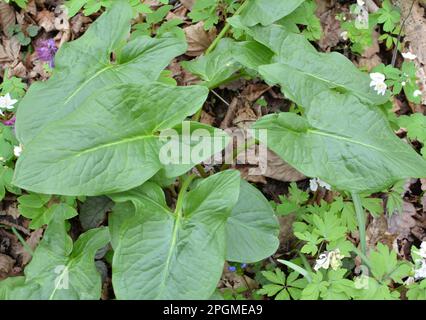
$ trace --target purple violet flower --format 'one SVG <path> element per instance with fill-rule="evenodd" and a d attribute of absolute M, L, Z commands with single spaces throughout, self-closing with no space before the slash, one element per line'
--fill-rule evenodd
<path fill-rule="evenodd" d="M 243 269 L 247 267 L 247 265 L 248 264 L 244 263 L 242 264 L 241 265 L 242 270 Z"/>
<path fill-rule="evenodd" d="M 54 57 L 58 49 L 53 38 L 49 38 L 51 39 L 42 40 L 38 41 L 36 48 L 36 52 L 38 57 L 41 61 L 48 62 L 50 67 L 53 68 L 54 66 Z"/>
<path fill-rule="evenodd" d="M 235 266 L 229 266 L 228 269 L 230 272 L 235 272 L 237 270 Z"/>
<path fill-rule="evenodd" d="M 3 124 L 7 126 L 13 126 L 15 124 L 16 118 L 14 115 L 11 119 L 3 121 Z"/>

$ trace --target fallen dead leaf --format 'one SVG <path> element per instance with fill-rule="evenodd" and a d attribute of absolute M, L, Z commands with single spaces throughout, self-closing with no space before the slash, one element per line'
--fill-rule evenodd
<path fill-rule="evenodd" d="M 195 2 L 195 0 L 180 0 L 181 4 L 186 8 L 190 10 L 192 10 L 192 8 Z"/>
<path fill-rule="evenodd" d="M 215 120 L 215 118 L 211 115 L 208 113 L 204 111 L 202 111 L 200 119 L 200 122 L 205 124 L 212 125 L 214 124 Z"/>
<path fill-rule="evenodd" d="M 417 224 L 413 217 L 416 215 L 416 210 L 413 204 L 408 202 L 403 202 L 403 208 L 402 213 L 398 214 L 398 213 L 391 215 L 388 219 L 388 232 L 398 235 L 398 239 L 408 238 L 411 232 L 411 229 Z"/>
<path fill-rule="evenodd" d="M 39 243 L 43 234 L 43 229 L 41 228 L 32 232 L 28 239 L 27 238 L 26 242 L 33 251 L 34 251 Z M 32 256 L 31 255 L 22 245 L 21 248 L 17 250 L 17 252 L 16 253 L 21 255 L 22 257 L 22 266 L 23 266 L 27 265 L 30 261 Z"/>
<path fill-rule="evenodd" d="M 256 84 L 251 84 L 247 85 L 241 94 L 241 96 L 250 102 L 254 102 L 258 100 L 265 92 L 269 90 L 269 86 L 265 84 L 258 83 Z"/>
<path fill-rule="evenodd" d="M 84 16 L 83 14 L 79 13 L 71 19 L 71 27 L 72 33 L 74 38 L 78 36 L 84 32 L 92 21 L 93 20 L 88 17 Z"/>
<path fill-rule="evenodd" d="M 11 39 L 3 38 L 3 40 L 1 44 L 0 45 L 0 63 L 10 63 L 15 61 L 19 57 L 21 45 L 20 44 L 16 37 L 12 37 Z"/>
<path fill-rule="evenodd" d="M 412 9 L 411 7 L 412 1 L 398 0 L 393 0 L 394 5 L 398 6 L 401 10 L 402 17 L 407 17 L 404 27 L 404 31 L 405 35 L 404 40 L 410 52 L 414 53 L 418 57 L 415 61 L 418 71 L 417 76 L 419 77 L 423 94 L 422 97 L 422 104 L 426 106 L 426 36 L 425 38 L 426 30 L 426 26 L 425 9 L 421 7 L 417 1 L 414 3 Z"/>
<path fill-rule="evenodd" d="M 358 62 L 358 67 L 363 67 L 370 71 L 375 67 L 379 65 L 382 61 L 380 57 L 376 54 L 368 58 L 361 57 Z"/>
<path fill-rule="evenodd" d="M 39 26 L 43 28 L 46 32 L 49 32 L 55 30 L 55 17 L 54 13 L 48 10 L 43 10 L 37 13 L 36 20 L 38 22 Z"/>
<path fill-rule="evenodd" d="M 15 263 L 15 260 L 10 257 L 10 256 L 3 254 L 0 253 L 0 278 L 4 278 L 5 277 L 11 272 L 13 267 Z"/>
<path fill-rule="evenodd" d="M 216 28 L 212 28 L 212 29 L 208 31 L 204 30 L 204 23 L 201 21 L 196 24 L 184 28 L 184 29 L 188 45 L 188 49 L 186 53 L 189 56 L 193 56 L 193 57 L 201 55 L 209 46 L 215 38 L 217 33 Z"/>
<path fill-rule="evenodd" d="M 340 27 L 340 22 L 336 18 L 336 14 L 341 11 L 339 7 L 332 7 L 332 8 L 322 13 L 318 12 L 320 19 L 323 31 L 323 35 L 318 42 L 319 47 L 324 51 L 328 51 L 332 48 L 336 46 L 341 40 L 340 35 L 342 31 Z"/>
<path fill-rule="evenodd" d="M 393 244 L 397 236 L 388 231 L 388 223 L 386 218 L 383 214 L 378 217 L 373 217 L 371 221 L 368 225 L 366 232 L 366 237 L 367 247 L 371 249 L 375 248 L 376 244 L 380 242 L 386 245 L 390 248 L 393 248 Z"/>
<path fill-rule="evenodd" d="M 1 28 L 3 31 L 4 35 L 7 35 L 7 31 L 9 27 L 15 24 L 15 12 L 14 8 L 10 5 L 2 1 L 0 3 L 0 24 Z"/>

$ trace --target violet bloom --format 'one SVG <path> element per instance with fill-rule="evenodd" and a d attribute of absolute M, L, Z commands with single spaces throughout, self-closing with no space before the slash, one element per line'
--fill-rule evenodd
<path fill-rule="evenodd" d="M 7 126 L 13 126 L 15 124 L 16 118 L 14 115 L 11 119 L 3 121 L 3 124 Z"/>
<path fill-rule="evenodd" d="M 50 67 L 53 68 L 54 66 L 54 57 L 58 49 L 56 46 L 54 39 L 50 38 L 51 39 L 42 40 L 38 41 L 36 49 L 36 54 L 37 52 L 38 57 L 41 61 L 48 62 Z"/>

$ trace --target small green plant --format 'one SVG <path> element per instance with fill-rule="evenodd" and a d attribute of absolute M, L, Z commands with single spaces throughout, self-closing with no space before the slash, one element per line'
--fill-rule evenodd
<path fill-rule="evenodd" d="M 382 4 L 382 6 L 377 12 L 378 17 L 377 18 L 377 22 L 383 25 L 383 30 L 386 32 L 393 32 L 399 25 L 401 17 L 400 11 L 398 7 L 392 5 L 390 1 L 391 0 L 384 0 Z"/>
<path fill-rule="evenodd" d="M 20 7 L 24 9 L 26 8 L 28 1 L 29 0 L 3 0 L 7 3 L 15 3 Z"/>
<path fill-rule="evenodd" d="M 302 291 L 306 286 L 308 282 L 305 278 L 300 278 L 300 274 L 295 271 L 286 276 L 284 272 L 278 268 L 273 271 L 262 271 L 261 274 L 271 283 L 264 284 L 261 289 L 256 292 L 261 295 L 265 295 L 269 297 L 274 297 L 275 300 L 290 300 L 291 298 L 295 300 L 299 300 L 301 296 Z"/>
<path fill-rule="evenodd" d="M 398 122 L 401 127 L 407 129 L 408 133 L 408 137 L 413 140 L 416 140 L 423 144 L 423 148 L 421 150 L 422 154 L 426 159 L 426 116 L 420 113 L 415 113 L 410 116 L 402 116 L 398 118 Z"/>
<path fill-rule="evenodd" d="M 237 9 L 240 4 L 239 4 L 238 0 L 199 0 L 194 3 L 194 5 L 192 9 L 188 16 L 195 22 L 204 21 L 204 29 L 208 30 L 218 23 L 219 19 L 218 10 L 222 10 L 225 15 L 229 13 L 234 13 Z"/>
<path fill-rule="evenodd" d="M 30 44 L 31 42 L 31 38 L 34 38 L 38 33 L 40 29 L 40 27 L 34 25 L 30 25 L 23 29 L 21 25 L 17 24 L 16 25 L 12 25 L 8 28 L 7 32 L 9 37 L 16 36 L 16 37 L 19 41 L 21 45 L 26 46 Z"/>
<path fill-rule="evenodd" d="M 417 70 L 414 62 L 410 61 L 404 61 L 400 69 L 387 65 L 381 64 L 371 70 L 374 72 L 378 72 L 384 74 L 387 80 L 385 82 L 395 96 L 403 91 L 409 101 L 418 104 L 421 102 L 421 92 L 419 95 L 419 87 L 417 84 L 417 76 L 416 74 Z"/>
<path fill-rule="evenodd" d="M 110 8 L 114 2 L 113 0 L 66 0 L 65 4 L 68 9 L 68 13 L 69 17 L 73 17 L 79 11 L 83 8 L 84 15 L 88 16 L 92 14 L 97 12 L 103 8 Z M 149 6 L 143 3 L 139 0 L 126 0 L 132 8 L 134 12 L 138 14 L 141 13 L 151 13 L 152 11 Z M 164 4 L 168 4 L 168 0 L 160 0 L 160 2 Z"/>
<path fill-rule="evenodd" d="M 12 98 L 16 99 L 20 99 L 21 98 L 25 95 L 26 89 L 26 85 L 22 80 L 22 79 L 14 76 L 10 77 L 9 75 L 9 71 L 7 68 L 4 73 L 3 80 L 1 84 L 0 85 L 0 95 L 5 95 L 8 93 L 10 94 Z"/>
<path fill-rule="evenodd" d="M 45 225 L 48 225 L 55 215 L 59 215 L 67 219 L 70 219 L 77 215 L 75 198 L 71 197 L 56 197 L 54 198 L 50 195 L 46 195 L 31 193 L 18 197 L 18 207 L 20 214 L 31 220 L 29 227 L 32 229 L 38 229 Z"/>
<path fill-rule="evenodd" d="M 146 14 L 145 22 L 137 24 L 133 26 L 132 39 L 141 36 L 147 36 L 156 35 L 160 36 L 169 33 L 173 33 L 180 37 L 184 37 L 183 30 L 178 27 L 180 25 L 184 22 L 180 19 L 176 18 L 166 21 L 164 21 L 165 17 L 170 11 L 174 7 L 171 5 L 165 5 L 160 7 L 156 10 Z"/>

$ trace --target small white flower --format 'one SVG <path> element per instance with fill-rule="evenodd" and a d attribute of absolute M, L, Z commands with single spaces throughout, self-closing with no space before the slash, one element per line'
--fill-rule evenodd
<path fill-rule="evenodd" d="M 340 35 L 343 40 L 346 41 L 348 40 L 348 32 L 347 31 L 343 31 Z"/>
<path fill-rule="evenodd" d="M 314 270 L 317 271 L 321 268 L 328 269 L 330 265 L 330 258 L 328 253 L 321 253 L 318 258 L 314 267 Z"/>
<path fill-rule="evenodd" d="M 426 259 L 426 241 L 423 241 L 421 244 L 420 249 L 418 253 L 423 259 Z"/>
<path fill-rule="evenodd" d="M 331 190 L 331 186 L 327 183 L 323 181 L 318 178 L 314 178 L 310 179 L 310 184 L 309 189 L 314 192 L 318 190 L 318 187 L 322 187 L 328 190 Z"/>
<path fill-rule="evenodd" d="M 359 6 L 364 6 L 365 4 L 366 3 L 362 0 L 357 0 L 358 7 Z"/>
<path fill-rule="evenodd" d="M 370 83 L 370 87 L 374 87 L 374 90 L 378 93 L 376 94 L 384 95 L 386 94 L 387 86 L 385 82 L 385 75 L 381 73 L 372 73 L 371 72 L 370 77 L 372 81 Z"/>
<path fill-rule="evenodd" d="M 15 146 L 14 149 L 14 154 L 17 158 L 18 157 L 21 155 L 22 151 L 22 145 L 18 145 L 20 146 Z"/>
<path fill-rule="evenodd" d="M 334 270 L 337 270 L 342 264 L 341 260 L 345 257 L 344 256 L 340 254 L 340 250 L 339 249 L 335 249 L 335 250 L 329 252 L 325 252 L 319 255 L 319 257 L 316 261 L 314 268 L 315 271 L 318 271 L 320 268 L 327 269 L 330 267 Z"/>
<path fill-rule="evenodd" d="M 414 97 L 417 97 L 422 95 L 422 92 L 419 90 L 415 90 L 413 94 Z"/>
<path fill-rule="evenodd" d="M 5 96 L 0 96 L 0 109 L 6 110 L 10 110 L 14 109 L 14 103 L 15 105 L 18 100 L 14 99 L 13 100 L 8 92 Z"/>
<path fill-rule="evenodd" d="M 402 55 L 404 58 L 405 59 L 409 60 L 413 60 L 417 58 L 418 57 L 414 54 L 410 52 L 405 52 L 407 53 L 402 53 Z"/>
<path fill-rule="evenodd" d="M 404 281 L 404 285 L 410 285 L 415 283 L 415 281 L 414 277 L 409 277 Z"/>
<path fill-rule="evenodd" d="M 417 280 L 426 278 L 426 261 L 422 260 L 424 261 L 421 261 L 421 266 L 415 270 L 414 278 Z"/>
<path fill-rule="evenodd" d="M 406 86 L 406 82 L 404 80 L 401 84 L 402 86 Z"/>

